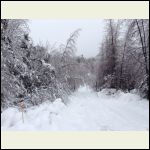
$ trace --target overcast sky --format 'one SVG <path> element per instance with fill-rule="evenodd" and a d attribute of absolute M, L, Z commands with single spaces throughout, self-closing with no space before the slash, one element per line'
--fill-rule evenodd
<path fill-rule="evenodd" d="M 50 45 L 56 44 L 56 46 L 58 46 L 62 43 L 65 44 L 67 39 L 68 39 L 69 35 L 77 29 L 81 27 L 82 31 L 80 31 L 80 35 L 77 40 L 77 49 L 78 47 L 77 55 L 81 55 L 82 54 L 86 57 L 92 57 L 97 55 L 98 53 L 98 49 L 102 40 L 104 32 L 104 21 L 102 20 L 62 20 L 58 19 L 60 20 L 29 20 L 30 35 L 32 38 L 34 43 L 36 44 L 40 42 L 41 41 L 44 45 L 47 41 L 51 44 Z"/>

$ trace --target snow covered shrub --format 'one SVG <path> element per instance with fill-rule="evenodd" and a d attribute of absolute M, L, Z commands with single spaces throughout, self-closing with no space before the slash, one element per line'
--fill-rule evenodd
<path fill-rule="evenodd" d="M 57 98 L 61 98 L 66 100 L 66 92 L 64 87 L 60 84 L 58 84 L 58 79 L 56 76 L 56 70 L 50 63 L 48 55 L 48 50 L 43 46 L 38 45 L 34 47 L 31 40 L 28 35 L 28 30 L 26 24 L 26 20 L 13 20 L 2 19 L 1 24 L 2 28 L 1 29 L 1 108 L 4 109 L 10 106 L 17 105 L 19 100 L 24 99 L 28 96 L 28 101 L 24 101 L 28 106 L 37 105 L 47 100 L 53 101 Z"/>

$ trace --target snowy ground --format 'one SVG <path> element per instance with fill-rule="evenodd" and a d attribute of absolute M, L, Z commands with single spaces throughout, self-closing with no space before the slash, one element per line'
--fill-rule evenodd
<path fill-rule="evenodd" d="M 1 115 L 1 130 L 42 130 L 65 131 L 94 131 L 98 130 L 111 131 L 129 131 L 145 130 L 149 130 L 149 103 L 147 100 L 141 99 L 138 95 L 129 93 L 118 92 L 114 94 L 109 95 L 108 90 L 104 90 L 98 93 L 94 92 L 86 86 L 79 88 L 79 90 L 69 97 L 70 101 L 66 106 L 61 101 L 61 99 L 57 99 L 54 103 L 46 102 L 39 106 L 33 107 L 27 110 L 24 114 L 24 124 L 22 121 L 22 115 L 17 108 L 10 108 L 4 111 Z"/>

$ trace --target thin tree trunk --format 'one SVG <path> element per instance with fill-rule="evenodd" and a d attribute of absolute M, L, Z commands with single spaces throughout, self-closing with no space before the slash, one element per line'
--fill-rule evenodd
<path fill-rule="evenodd" d="M 145 46 L 144 43 L 146 44 L 145 41 L 145 34 L 143 20 L 142 21 L 143 34 L 143 38 L 142 35 L 142 33 L 137 19 L 136 18 L 136 22 L 138 29 L 139 33 L 141 42 L 143 54 L 145 63 L 145 69 L 147 77 L 146 82 L 147 82 L 148 90 L 147 96 L 149 99 L 149 93 L 148 95 L 149 91 L 149 76 L 148 63 L 147 58 L 146 45 Z"/>

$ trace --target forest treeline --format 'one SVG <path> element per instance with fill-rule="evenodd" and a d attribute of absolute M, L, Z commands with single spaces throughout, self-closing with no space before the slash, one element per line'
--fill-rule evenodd
<path fill-rule="evenodd" d="M 82 30 L 78 29 L 71 34 L 65 42 L 58 47 L 49 46 L 40 44 L 34 45 L 29 33 L 28 20 L 16 19 L 1 19 L 1 108 L 4 109 L 11 106 L 16 106 L 18 101 L 22 99 L 26 101 L 27 106 L 37 105 L 47 100 L 53 101 L 57 98 L 61 98 L 66 104 L 68 95 L 75 91 L 80 86 L 86 84 L 93 88 L 94 90 L 98 91 L 104 88 L 114 88 L 118 90 L 129 91 L 133 89 L 138 89 L 142 96 L 148 98 L 149 88 L 149 20 L 140 19 L 128 20 L 106 20 L 105 33 L 103 40 L 99 49 L 99 53 L 96 57 L 86 58 L 83 56 L 76 56 L 77 49 L 76 45 L 79 34 L 81 34 Z"/>
<path fill-rule="evenodd" d="M 133 89 L 137 89 L 142 95 L 144 97 L 149 99 L 149 20 L 139 19 L 130 19 L 126 20 L 107 20 L 106 23 L 106 33 L 100 48 L 100 53 L 99 55 L 100 59 L 98 72 L 97 76 L 98 88 L 111 88 L 120 89 L 124 91 L 129 91 Z"/>

